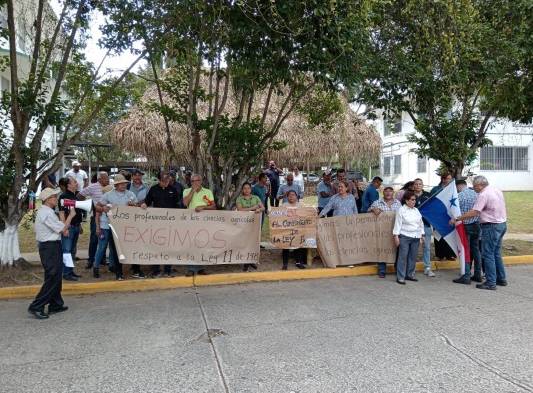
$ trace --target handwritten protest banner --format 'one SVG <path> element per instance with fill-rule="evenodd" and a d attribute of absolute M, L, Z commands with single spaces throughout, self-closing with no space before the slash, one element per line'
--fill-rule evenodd
<path fill-rule="evenodd" d="M 311 207 L 300 207 L 296 208 L 290 207 L 272 207 L 269 214 L 269 219 L 271 239 L 271 243 L 277 248 L 285 249 L 304 248 L 316 248 L 316 236 L 317 212 L 315 208 Z"/>
<path fill-rule="evenodd" d="M 202 265 L 259 263 L 260 222 L 261 216 L 253 212 L 211 211 L 207 210 L 197 213 L 193 210 L 149 208 L 145 210 L 137 207 L 120 206 L 112 208 L 108 215 L 119 255 L 122 263 L 133 264 L 164 264 L 185 265 L 189 264 Z"/>
<path fill-rule="evenodd" d="M 392 234 L 395 212 L 387 212 L 376 216 L 372 213 L 319 219 L 317 226 L 318 249 L 322 259 L 328 267 L 335 267 L 339 265 L 349 265 L 367 262 L 379 262 L 394 263 L 396 252 Z"/>

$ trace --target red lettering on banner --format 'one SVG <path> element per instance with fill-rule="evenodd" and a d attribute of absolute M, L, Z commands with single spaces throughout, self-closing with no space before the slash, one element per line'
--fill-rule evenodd
<path fill-rule="evenodd" d="M 164 228 L 158 228 L 160 229 L 156 229 L 153 233 L 152 238 L 153 243 L 160 246 L 164 246 L 168 241 L 168 237 L 164 236 L 168 233 L 168 230 Z M 158 236 L 158 233 L 162 231 L 164 231 L 165 235 L 162 236 Z"/>
<path fill-rule="evenodd" d="M 200 229 L 196 234 L 194 238 L 194 242 L 196 247 L 201 248 L 205 248 L 209 243 L 209 237 L 210 239 L 209 233 L 208 231 L 204 229 Z M 201 242 L 200 244 L 198 243 L 202 240 L 201 238 L 199 239 L 201 233 L 205 233 L 206 235 L 205 242 L 202 246 Z"/>
<path fill-rule="evenodd" d="M 129 230 L 134 230 L 138 232 L 138 230 L 136 227 L 126 226 L 124 228 L 124 238 L 123 236 L 124 242 L 135 242 L 133 241 L 135 240 L 126 238 L 131 235 L 132 236 L 133 236 L 133 232 L 132 234 Z"/>
<path fill-rule="evenodd" d="M 217 237 L 217 236 L 219 233 L 223 233 L 226 231 L 222 230 L 217 230 L 219 231 L 215 231 L 213 235 L 214 244 L 211 246 L 214 248 L 225 248 L 227 244 L 226 240 L 222 238 Z"/>
<path fill-rule="evenodd" d="M 180 234 L 179 230 L 175 230 L 174 233 L 174 240 L 173 244 L 175 244 L 177 239 L 182 246 L 183 246 L 185 242 L 187 239 L 188 237 L 189 247 L 191 244 L 191 239 L 190 235 L 189 230 L 186 230 L 184 234 L 183 239 L 182 238 L 180 235 Z"/>

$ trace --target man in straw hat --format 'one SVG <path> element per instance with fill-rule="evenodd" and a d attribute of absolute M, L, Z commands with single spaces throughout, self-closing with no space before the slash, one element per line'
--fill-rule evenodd
<path fill-rule="evenodd" d="M 111 207 L 117 206 L 136 205 L 137 201 L 135 194 L 127 189 L 129 182 L 123 175 L 117 174 L 114 179 L 114 189 L 104 194 L 97 206 L 97 210 L 102 213 L 98 220 L 97 229 L 97 233 L 99 237 L 99 241 L 93 269 L 93 274 L 95 278 L 99 278 L 99 267 L 104 256 L 108 242 L 110 245 L 110 269 L 115 272 L 116 280 L 123 280 L 122 265 L 118 258 L 108 218 L 106 213 L 110 211 Z M 140 270 L 140 266 L 135 264 L 131 266 L 132 278 L 145 278 L 144 273 Z"/>
<path fill-rule="evenodd" d="M 75 209 L 71 209 L 64 223 L 59 220 L 54 211 L 58 201 L 58 195 L 61 191 L 58 189 L 46 188 L 40 192 L 40 197 L 43 203 L 37 214 L 35 222 L 35 230 L 41 262 L 45 271 L 44 278 L 44 282 L 39 292 L 27 310 L 38 319 L 48 319 L 50 314 L 65 311 L 69 308 L 64 305 L 61 295 L 63 266 L 63 260 L 61 240 L 61 234 L 66 234 L 72 220 L 76 214 Z M 48 304 L 48 313 L 45 312 L 44 307 Z"/>

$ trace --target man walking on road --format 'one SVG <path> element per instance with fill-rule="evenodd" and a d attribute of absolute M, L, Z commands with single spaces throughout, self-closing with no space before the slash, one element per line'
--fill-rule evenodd
<path fill-rule="evenodd" d="M 450 224 L 454 224 L 457 221 L 463 221 L 470 218 L 479 217 L 481 230 L 481 254 L 485 268 L 486 280 L 484 283 L 476 285 L 477 289 L 496 290 L 496 285 L 503 286 L 507 286 L 506 274 L 501 254 L 502 243 L 504 235 L 507 229 L 506 223 L 507 219 L 505 201 L 502 192 L 494 187 L 490 186 L 488 180 L 483 176 L 475 176 L 473 183 L 474 189 L 478 195 L 472 209 L 465 213 L 455 219 L 450 220 Z"/>
<path fill-rule="evenodd" d="M 44 282 L 34 301 L 29 306 L 28 311 L 38 319 L 45 319 L 49 318 L 49 314 L 66 311 L 68 308 L 64 304 L 61 294 L 62 284 L 63 262 L 61 239 L 61 234 L 67 234 L 71 222 L 76 214 L 75 209 L 71 209 L 65 221 L 61 222 L 56 215 L 54 210 L 58 202 L 58 194 L 62 191 L 49 188 L 45 188 L 41 192 L 39 196 L 43 203 L 36 216 L 35 227 L 36 239 L 38 243 L 39 253 L 44 270 Z M 48 314 L 43 310 L 46 305 L 48 305 Z"/>

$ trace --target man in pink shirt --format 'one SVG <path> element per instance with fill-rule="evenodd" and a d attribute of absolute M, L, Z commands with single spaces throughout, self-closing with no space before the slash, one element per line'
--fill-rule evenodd
<path fill-rule="evenodd" d="M 475 286 L 480 289 L 496 290 L 496 285 L 507 286 L 505 270 L 501 254 L 502 241 L 507 228 L 506 223 L 507 219 L 505 201 L 501 191 L 489 185 L 488 180 L 483 176 L 476 176 L 473 181 L 474 190 L 478 193 L 477 199 L 472 209 L 450 222 L 461 221 L 474 217 L 479 216 L 481 228 L 481 236 L 482 258 L 486 276 L 486 282 Z"/>

